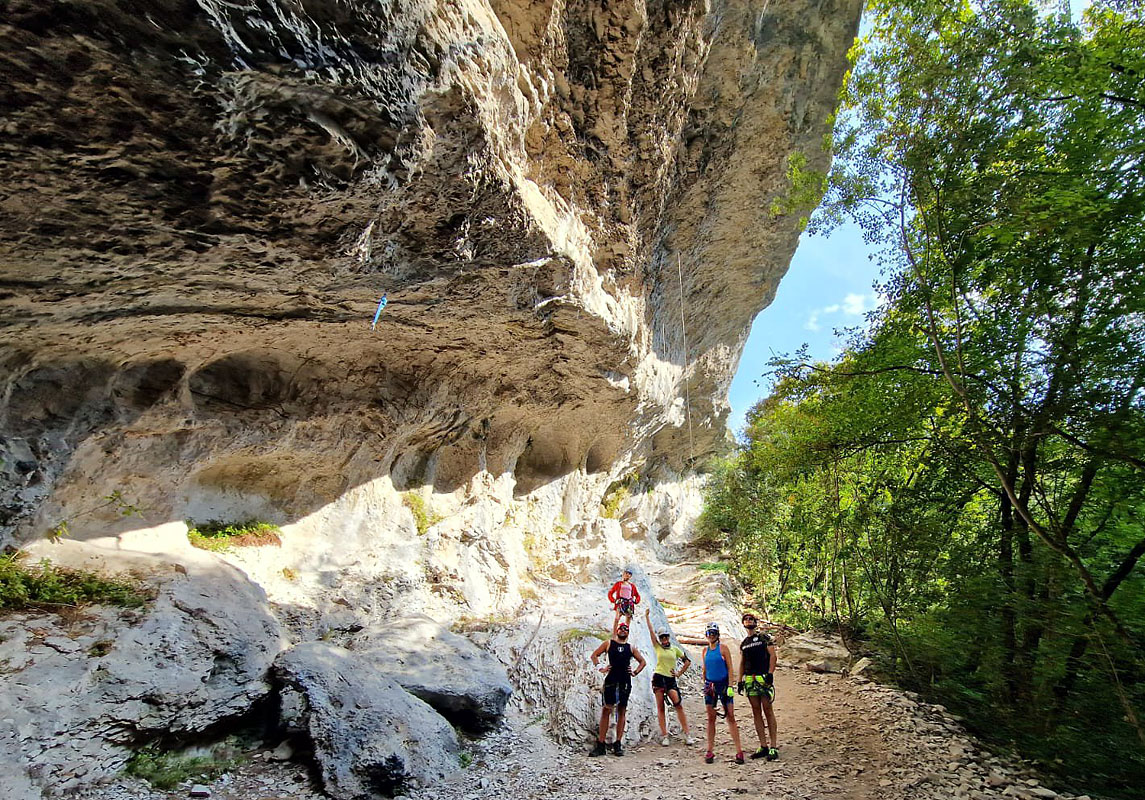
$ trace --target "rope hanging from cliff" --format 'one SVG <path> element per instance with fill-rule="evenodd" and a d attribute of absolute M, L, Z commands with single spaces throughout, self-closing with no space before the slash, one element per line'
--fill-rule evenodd
<path fill-rule="evenodd" d="M 685 407 L 688 432 L 689 452 L 689 466 L 693 467 L 695 462 L 692 428 L 690 413 L 690 394 L 689 381 L 690 369 L 686 332 L 684 292 L 683 288 L 681 258 L 680 253 L 677 251 L 677 261 L 681 316 L 681 328 L 684 362 L 684 369 Z"/>

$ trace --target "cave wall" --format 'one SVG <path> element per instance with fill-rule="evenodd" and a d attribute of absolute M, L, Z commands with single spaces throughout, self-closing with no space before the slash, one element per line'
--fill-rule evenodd
<path fill-rule="evenodd" d="M 797 151 L 825 170 L 823 143 L 860 11 L 859 0 L 374 0 L 252 0 L 241 7 L 215 0 L 0 0 L 0 539 L 0 543 L 37 536 L 63 519 L 93 535 L 141 525 L 108 495 L 118 491 L 154 525 L 219 508 L 295 522 L 382 478 L 398 490 L 473 494 L 479 477 L 508 482 L 518 498 L 558 482 L 566 519 L 595 504 L 610 481 L 632 469 L 683 471 L 726 441 L 727 390 L 753 318 L 772 298 L 797 243 L 798 221 L 769 211 L 786 189 L 787 158 Z M 390 300 L 375 331 L 369 324 L 383 290 Z M 685 424 L 684 387 L 691 397 L 692 444 Z M 682 349 L 681 296 L 689 351 Z"/>

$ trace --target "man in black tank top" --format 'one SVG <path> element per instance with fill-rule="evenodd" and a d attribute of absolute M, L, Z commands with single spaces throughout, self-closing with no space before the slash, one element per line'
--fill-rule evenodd
<path fill-rule="evenodd" d="M 748 635 L 741 643 L 742 665 L 742 679 L 739 686 L 740 692 L 746 694 L 752 707 L 754 722 L 760 746 L 750 757 L 754 759 L 765 757 L 769 760 L 778 759 L 777 725 L 772 705 L 775 695 L 773 675 L 777 660 L 776 649 L 771 637 L 766 633 L 757 633 L 758 621 L 754 612 L 746 610 L 741 618 Z M 770 746 L 767 740 L 770 733 Z M 764 721 L 766 715 L 766 727 Z"/>
<path fill-rule="evenodd" d="M 602 710 L 596 743 L 589 756 L 599 756 L 606 752 L 606 739 L 613 707 L 617 708 L 616 733 L 612 748 L 613 755 L 623 756 L 622 740 L 625 726 L 627 702 L 631 691 L 631 678 L 641 672 L 646 665 L 645 660 L 636 648 L 628 640 L 629 626 L 621 622 L 616 628 L 612 638 L 598 647 L 591 656 L 592 664 L 605 674 Z M 607 652 L 608 663 L 604 666 L 598 665 L 598 658 Z M 631 664 L 633 659 L 640 665 L 633 671 Z"/>

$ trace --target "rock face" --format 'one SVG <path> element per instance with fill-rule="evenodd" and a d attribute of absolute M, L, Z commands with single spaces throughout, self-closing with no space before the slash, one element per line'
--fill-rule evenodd
<path fill-rule="evenodd" d="M 511 476 L 518 496 L 574 473 L 612 479 L 635 464 L 684 468 L 724 440 L 727 389 L 753 317 L 772 297 L 796 243 L 802 211 L 772 212 L 788 189 L 788 158 L 798 152 L 820 171 L 828 159 L 821 146 L 858 18 L 860 0 L 639 0 L 295 2 L 255 0 L 249 3 L 77 0 L 5 0 L 0 81 L 5 117 L 0 133 L 0 326 L 0 442 L 5 462 L 1 525 L 9 538 L 36 535 L 117 489 L 162 521 L 183 519 L 204 496 L 242 495 L 249 510 L 289 522 L 330 504 L 354 486 L 388 475 L 397 487 L 452 492 L 480 473 Z M 120 530 L 131 525 L 110 510 L 85 516 L 86 527 Z M 382 291 L 390 298 L 375 332 L 369 324 Z"/>
<path fill-rule="evenodd" d="M 282 686 L 282 718 L 287 729 L 306 733 L 312 742 L 326 792 L 331 796 L 356 800 L 392 795 L 439 778 L 458 769 L 459 749 L 456 735 L 448 722 L 422 701 L 404 691 L 396 682 L 380 674 L 368 658 L 319 641 L 299 645 L 279 655 L 273 669 Z"/>
<path fill-rule="evenodd" d="M 203 564 L 154 578 L 160 582 L 157 599 L 146 613 L 91 609 L 65 625 L 52 614 L 23 614 L 0 620 L 0 662 L 5 665 L 0 681 L 0 707 L 4 708 L 0 737 L 11 736 L 18 769 L 13 772 L 55 792 L 110 777 L 121 771 L 135 746 L 163 736 L 178 737 L 200 734 L 219 723 L 240 717 L 271 692 L 266 672 L 285 643 L 278 623 L 270 613 L 264 592 L 230 567 L 204 559 Z M 71 554 L 73 563 L 81 563 L 83 552 Z"/>
<path fill-rule="evenodd" d="M 726 392 L 754 315 L 771 300 L 796 244 L 803 210 L 785 207 L 791 167 L 826 170 L 825 136 L 862 0 L 251 0 L 239 6 L 219 0 L 0 0 L 0 515 L 0 548 L 62 529 L 129 562 L 141 551 L 183 565 L 161 592 L 154 622 L 102 619 L 112 651 L 99 660 L 26 632 L 1 644 L 26 666 L 3 689 L 29 708 L 12 717 L 33 786 L 68 787 L 120 768 L 128 739 L 196 733 L 266 696 L 265 669 L 283 644 L 272 611 L 296 641 L 331 638 L 421 613 L 445 621 L 514 620 L 509 675 L 523 703 L 552 704 L 550 730 L 570 740 L 583 738 L 599 699 L 598 675 L 585 666 L 594 629 L 612 617 L 601 599 L 620 562 L 650 551 L 665 557 L 685 541 L 699 486 L 657 491 L 725 442 Z M 441 716 L 386 677 L 361 678 L 376 695 L 337 682 L 336 675 L 369 671 L 366 655 L 311 641 L 281 657 L 277 671 L 314 742 L 335 795 L 356 797 L 439 775 L 456 765 L 456 740 Z M 186 522 L 254 520 L 281 524 L 283 545 L 202 557 L 186 555 Z M 472 713 L 491 720 L 505 688 L 490 676 Z M 561 597 L 568 613 L 546 622 L 542 595 Z M 522 670 L 565 669 L 560 696 L 545 693 L 558 681 Z M 648 736 L 655 722 L 632 716 L 629 737 Z M 609 488 L 632 494 L 600 518 Z M 36 702 L 50 684 L 84 687 Z M 342 701 L 366 710 L 340 718 L 331 708 Z M 157 647 L 173 648 L 182 661 L 164 665 Z M 389 298 L 374 330 L 370 324 L 382 292 Z M 651 692 L 643 681 L 633 697 L 645 707 Z M 396 708 L 407 729 L 384 728 Z M 97 699 L 123 709 L 108 721 Z M 53 725 L 75 733 L 56 745 Z"/>
<path fill-rule="evenodd" d="M 467 639 L 452 633 L 427 616 L 397 620 L 363 631 L 352 640 L 350 648 L 373 663 L 379 671 L 396 681 L 404 689 L 427 703 L 455 725 L 472 733 L 478 733 L 492 729 L 502 717 L 513 688 L 501 663 Z"/>
<path fill-rule="evenodd" d="M 779 657 L 784 663 L 804 665 L 808 669 L 818 672 L 847 673 L 853 659 L 848 649 L 838 637 L 816 632 L 810 632 L 788 639 L 782 646 Z"/>

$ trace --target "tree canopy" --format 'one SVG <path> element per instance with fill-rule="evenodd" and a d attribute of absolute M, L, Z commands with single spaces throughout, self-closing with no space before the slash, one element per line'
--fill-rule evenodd
<path fill-rule="evenodd" d="M 1012 742 L 1083 785 L 1127 796 L 1145 782 L 1145 531 L 1145 110 L 1145 3 L 1098 1 L 1076 22 L 1054 4 L 1023 0 L 875 0 L 869 4 L 866 34 L 856 45 L 834 133 L 835 165 L 811 230 L 826 230 L 845 218 L 857 221 L 881 255 L 885 301 L 835 362 L 818 365 L 796 355 L 775 361 L 777 387 L 749 413 L 746 444 L 715 469 L 703 522 L 708 536 L 728 544 L 737 569 L 775 613 L 806 623 L 824 620 L 882 643 L 899 680 L 943 698 L 982 730 Z"/>

